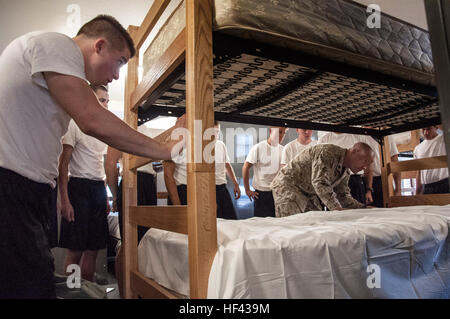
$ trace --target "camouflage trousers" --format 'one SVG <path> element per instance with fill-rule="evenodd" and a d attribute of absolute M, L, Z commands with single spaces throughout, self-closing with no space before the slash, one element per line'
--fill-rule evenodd
<path fill-rule="evenodd" d="M 275 213 L 276 217 L 283 217 L 292 215 L 300 213 L 304 213 L 310 211 L 322 211 L 323 209 L 320 200 L 317 195 L 308 195 L 303 193 L 297 189 L 293 189 L 284 185 L 283 186 L 273 187 L 272 190 L 275 206 Z"/>

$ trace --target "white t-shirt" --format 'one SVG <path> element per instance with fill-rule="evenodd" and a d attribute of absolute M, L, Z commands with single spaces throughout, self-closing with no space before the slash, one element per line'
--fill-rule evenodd
<path fill-rule="evenodd" d="M 253 173 L 254 173 L 252 185 L 255 190 L 266 191 L 271 191 L 270 184 L 277 174 L 281 167 L 281 158 L 283 150 L 283 146 L 279 144 L 276 146 L 272 146 L 268 144 L 267 140 L 254 145 L 250 150 L 249 154 L 247 155 L 246 162 L 253 164 Z"/>
<path fill-rule="evenodd" d="M 215 145 L 215 181 L 216 185 L 222 185 L 227 183 L 226 174 L 226 163 L 230 163 L 230 160 L 227 151 L 226 146 L 222 141 L 218 140 Z"/>
<path fill-rule="evenodd" d="M 0 166 L 13 171 L 36 182 L 50 184 L 53 188 L 56 184 L 55 179 L 58 174 L 58 159 L 62 149 L 61 138 L 67 131 L 70 119 L 69 115 L 52 99 L 42 72 L 54 72 L 77 77 L 85 80 L 84 60 L 80 49 L 72 39 L 65 35 L 57 33 L 33 32 L 20 37 L 9 44 L 0 56 L 0 68 L 2 75 L 0 79 Z"/>
<path fill-rule="evenodd" d="M 413 154 L 415 159 L 425 158 L 438 156 L 442 156 L 446 155 L 446 151 L 444 139 L 444 136 L 441 134 L 430 140 L 425 140 L 415 147 Z M 430 169 L 421 171 L 421 180 L 422 184 L 428 184 L 436 182 L 449 177 L 448 168 L 442 168 L 440 169 Z"/>
<path fill-rule="evenodd" d="M 318 143 L 321 144 L 328 143 L 336 145 L 347 149 L 352 147 L 355 143 L 362 142 L 368 144 L 372 148 L 375 153 L 374 161 L 373 166 L 373 176 L 381 176 L 381 160 L 379 148 L 379 143 L 370 136 L 366 135 L 349 134 L 345 133 L 338 134 L 333 132 L 329 132 L 320 138 Z M 392 137 L 389 137 L 390 149 L 391 156 L 398 155 L 398 150 L 396 146 Z M 356 174 L 364 175 L 364 171 L 361 171 Z"/>
<path fill-rule="evenodd" d="M 218 185 L 227 184 L 226 175 L 226 169 L 225 164 L 230 162 L 227 151 L 226 146 L 222 141 L 218 140 L 215 145 L 215 184 Z M 183 148 L 182 152 L 178 155 L 172 159 L 175 164 L 174 174 L 174 178 L 177 186 L 180 185 L 186 185 L 187 183 L 186 155 L 186 148 Z"/>
<path fill-rule="evenodd" d="M 305 145 L 300 143 L 297 139 L 295 139 L 287 144 L 284 148 L 282 153 L 281 164 L 285 165 L 286 164 L 292 160 L 293 158 L 299 154 L 304 150 L 317 144 L 317 141 L 313 140 L 308 144 Z"/>
<path fill-rule="evenodd" d="M 137 129 L 139 132 L 149 137 L 153 137 L 152 138 L 156 135 L 155 134 L 151 129 L 144 125 L 140 125 Z M 150 163 L 137 169 L 137 171 L 155 175 L 156 173 L 153 168 L 153 167 L 152 163 Z"/>
<path fill-rule="evenodd" d="M 84 178 L 92 180 L 105 180 L 104 159 L 104 155 L 107 149 L 107 145 L 103 142 L 82 132 L 72 119 L 69 124 L 68 132 L 62 137 L 62 143 L 73 147 L 72 156 L 69 165 L 69 175 L 73 177 Z"/>

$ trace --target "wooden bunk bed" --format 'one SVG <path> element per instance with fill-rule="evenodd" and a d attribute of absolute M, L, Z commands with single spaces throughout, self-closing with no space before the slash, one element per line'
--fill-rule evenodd
<path fill-rule="evenodd" d="M 293 127 L 371 135 L 383 144 L 383 184 L 387 186 L 391 173 L 435 167 L 447 167 L 445 158 L 428 161 L 419 160 L 406 163 L 390 163 L 385 155 L 390 153 L 382 139 L 391 134 L 441 123 L 437 91 L 435 86 L 430 47 L 421 52 L 425 58 L 415 59 L 409 66 L 401 65 L 394 59 L 385 63 L 378 57 L 323 44 L 315 45 L 309 41 L 294 41 L 287 34 L 275 45 L 266 41 L 274 35 L 247 28 L 243 31 L 232 27 L 213 31 L 218 28 L 211 0 L 186 0 L 185 26 L 151 64 L 142 81 L 138 83 L 139 54 L 129 62 L 125 93 L 125 121 L 136 129 L 139 119 L 144 121 L 159 115 L 180 115 L 186 112 L 191 145 L 187 169 L 188 206 L 168 206 L 138 207 L 136 197 L 136 169 L 151 160 L 130 156 L 124 156 L 123 218 L 124 292 L 125 298 L 176 298 L 181 297 L 138 272 L 137 224 L 188 235 L 190 298 L 207 298 L 209 272 L 217 250 L 217 231 L 215 193 L 214 164 L 194 161 L 195 151 L 202 150 L 210 141 L 203 141 L 203 131 L 213 126 L 214 119 L 234 122 Z M 155 0 L 141 27 L 128 27 L 139 53 L 145 40 L 169 4 L 170 0 Z M 449 195 L 409 197 L 407 201 L 392 196 L 392 190 L 385 186 L 386 207 L 413 204 L 449 204 Z M 365 8 L 347 0 L 332 0 L 326 9 L 344 12 L 350 8 L 365 12 Z M 394 28 L 406 25 L 419 35 L 419 39 L 426 40 L 426 32 L 385 15 Z M 195 130 L 194 123 L 197 119 L 203 122 L 202 130 Z M 313 2 L 305 0 L 301 2 L 314 12 Z M 246 77 L 253 72 L 257 78 L 250 82 Z M 169 132 L 159 139 L 165 141 Z M 302 109 L 301 115 L 295 109 Z"/>

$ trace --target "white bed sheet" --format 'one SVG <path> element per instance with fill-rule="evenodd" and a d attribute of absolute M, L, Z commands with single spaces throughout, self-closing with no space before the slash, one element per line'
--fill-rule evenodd
<path fill-rule="evenodd" d="M 402 208 L 354 210 L 339 212 L 312 212 L 281 218 L 254 218 L 236 221 L 218 219 L 218 250 L 209 275 L 208 298 L 450 298 L 450 205 L 444 206 L 419 206 Z M 140 242 L 139 249 L 139 270 L 146 276 L 154 279 L 163 286 L 189 296 L 189 274 L 187 236 L 151 228 Z"/>

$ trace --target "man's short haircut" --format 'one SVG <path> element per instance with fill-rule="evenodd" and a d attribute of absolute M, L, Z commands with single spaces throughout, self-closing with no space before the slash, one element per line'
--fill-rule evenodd
<path fill-rule="evenodd" d="M 358 142 L 353 145 L 353 148 L 356 148 L 360 150 L 366 155 L 374 156 L 375 155 L 375 151 L 367 144 L 363 142 Z"/>
<path fill-rule="evenodd" d="M 129 34 L 123 27 L 114 17 L 107 15 L 99 15 L 93 19 L 82 26 L 78 32 L 76 36 L 84 35 L 90 38 L 103 37 L 110 42 L 115 49 L 119 50 L 123 50 L 125 42 L 127 44 L 131 54 L 130 59 L 136 54 L 136 51 L 133 40 Z"/>
<path fill-rule="evenodd" d="M 98 90 L 102 90 L 108 93 L 108 88 L 106 86 L 100 85 L 93 85 L 91 84 L 90 86 L 94 92 L 97 92 Z"/>

